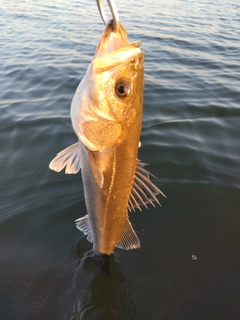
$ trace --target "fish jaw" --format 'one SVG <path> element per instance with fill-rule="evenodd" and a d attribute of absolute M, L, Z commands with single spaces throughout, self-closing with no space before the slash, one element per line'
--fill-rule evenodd
<path fill-rule="evenodd" d="M 117 32 L 114 31 L 113 20 L 110 20 L 102 34 L 98 45 L 96 49 L 95 55 L 94 58 L 98 58 L 103 56 L 108 53 L 113 52 L 130 45 L 130 43 L 128 40 L 127 33 L 124 27 L 120 24 Z"/>

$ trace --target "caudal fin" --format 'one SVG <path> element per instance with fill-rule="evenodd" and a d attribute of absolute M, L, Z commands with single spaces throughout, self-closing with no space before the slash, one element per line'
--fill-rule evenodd
<path fill-rule="evenodd" d="M 57 172 L 61 171 L 66 165 L 65 173 L 68 174 L 75 174 L 79 171 L 81 167 L 80 158 L 80 143 L 78 142 L 66 148 L 57 154 L 55 158 L 50 162 L 49 167 L 51 169 Z"/>

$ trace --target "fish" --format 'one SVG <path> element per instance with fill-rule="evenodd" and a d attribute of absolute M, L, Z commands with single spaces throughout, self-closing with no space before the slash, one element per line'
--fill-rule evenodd
<path fill-rule="evenodd" d="M 141 210 L 141 206 L 145 206 L 156 203 L 160 204 L 156 196 L 163 193 L 150 179 L 151 174 L 145 169 L 146 164 L 138 159 L 138 149 L 141 144 L 140 137 L 142 125 L 144 78 L 144 53 L 140 50 L 141 41 L 129 43 L 127 33 L 124 27 L 120 24 L 118 30 L 114 29 L 113 20 L 110 20 L 102 34 L 93 59 L 88 67 L 85 75 L 77 88 L 71 104 L 71 118 L 73 129 L 77 137 L 78 141 L 57 154 L 48 167 L 58 172 L 65 168 L 65 174 L 75 174 L 81 169 L 87 215 L 76 220 L 76 227 L 86 235 L 88 240 L 93 243 L 92 249 L 96 254 L 111 255 L 116 247 L 126 250 L 140 248 L 140 242 L 129 219 L 128 211 L 133 211 L 137 208 Z"/>

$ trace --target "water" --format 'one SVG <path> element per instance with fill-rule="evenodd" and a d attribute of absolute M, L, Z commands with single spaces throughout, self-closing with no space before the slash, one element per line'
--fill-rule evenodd
<path fill-rule="evenodd" d="M 141 241 L 141 249 L 129 251 L 117 250 L 108 270 L 100 269 L 101 262 L 81 257 L 92 247 L 74 225 L 75 219 L 86 214 L 81 175 L 67 175 L 50 171 L 47 166 L 56 153 L 76 141 L 70 122 L 69 109 L 74 92 L 92 58 L 103 27 L 94 1 L 0 1 L 0 131 L 0 177 L 0 319 L 14 320 L 47 319 L 151 319 L 178 320 L 187 319 L 210 320 L 217 319 L 232 320 L 239 319 L 240 273 L 239 249 L 240 245 L 240 143 L 240 7 L 237 1 L 206 0 L 192 1 L 117 1 L 121 21 L 128 31 L 130 40 L 142 39 L 142 49 L 145 53 L 145 75 L 146 81 L 143 125 L 139 158 L 150 164 L 149 170 L 158 177 L 156 184 L 167 194 L 167 199 L 160 199 L 163 206 L 130 214 L 130 218 Z"/>

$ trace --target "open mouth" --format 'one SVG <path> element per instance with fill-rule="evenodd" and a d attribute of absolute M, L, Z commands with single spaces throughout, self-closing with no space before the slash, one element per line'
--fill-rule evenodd
<path fill-rule="evenodd" d="M 93 58 L 99 58 L 106 54 L 110 53 L 128 46 L 131 44 L 128 40 L 126 31 L 122 25 L 120 25 L 118 31 L 114 32 L 113 24 L 113 20 L 110 20 L 103 33 L 101 37 L 100 41 L 96 50 L 95 57 Z"/>

